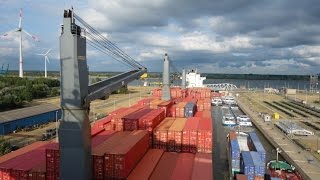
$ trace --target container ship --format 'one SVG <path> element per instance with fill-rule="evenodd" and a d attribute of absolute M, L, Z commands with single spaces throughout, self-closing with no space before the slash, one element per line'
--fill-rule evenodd
<path fill-rule="evenodd" d="M 92 179 L 123 179 L 138 180 L 149 179 L 153 180 L 160 179 L 177 179 L 212 180 L 213 175 L 212 160 L 212 124 L 213 120 L 211 114 L 211 90 L 207 88 L 188 88 L 184 89 L 176 87 L 170 88 L 171 100 L 161 100 L 162 90 L 159 88 L 154 89 L 151 96 L 140 101 L 130 107 L 121 108 L 107 114 L 109 115 L 92 124 L 91 131 L 92 173 Z M 30 180 L 59 179 L 60 155 L 59 143 L 52 141 L 43 141 L 34 143 L 0 157 L 0 179 L 8 179 L 12 180 L 23 179 Z"/>

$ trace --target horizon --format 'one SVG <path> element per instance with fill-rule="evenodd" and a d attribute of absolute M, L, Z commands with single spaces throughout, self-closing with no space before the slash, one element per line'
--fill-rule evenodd
<path fill-rule="evenodd" d="M 22 8 L 22 27 L 30 33 L 38 37 L 41 42 L 36 42 L 23 34 L 23 46 L 24 70 L 37 70 L 41 71 L 44 67 L 44 58 L 35 54 L 42 53 L 51 47 L 50 62 L 47 69 L 59 71 L 59 43 L 60 25 L 62 21 L 63 10 L 73 6 L 76 13 L 110 40 L 116 44 L 128 54 L 148 68 L 152 72 L 161 72 L 164 54 L 168 53 L 175 66 L 181 68 L 197 68 L 204 73 L 214 72 L 220 74 L 266 74 L 297 75 L 318 74 L 320 65 L 320 36 L 318 30 L 320 26 L 319 13 L 320 1 L 292 1 L 286 0 L 279 3 L 243 1 L 239 2 L 227 1 L 223 2 L 215 1 L 201 1 L 196 2 L 190 1 L 146 1 L 132 2 L 127 0 L 113 1 L 64 1 L 57 3 L 51 0 L 45 0 L 40 2 L 11 0 L 0 2 L 1 19 L 0 36 L 17 27 L 19 15 L 19 9 Z M 0 65 L 9 63 L 11 70 L 18 70 L 18 33 L 11 33 L 4 37 L 0 37 Z M 94 71 L 125 71 L 129 69 L 115 62 L 109 57 L 104 55 L 88 46 L 87 51 L 88 66 Z"/>

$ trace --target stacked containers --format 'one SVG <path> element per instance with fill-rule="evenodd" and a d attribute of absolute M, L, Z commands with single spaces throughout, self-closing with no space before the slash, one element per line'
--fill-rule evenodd
<path fill-rule="evenodd" d="M 133 106 L 129 108 L 122 112 L 121 112 L 114 116 L 111 122 L 115 123 L 114 124 L 114 130 L 121 131 L 123 131 L 124 125 L 123 121 L 123 117 L 124 117 L 139 110 L 143 108 L 143 106 Z"/>
<path fill-rule="evenodd" d="M 197 133 L 199 123 L 201 119 L 202 118 L 196 117 L 190 117 L 192 118 L 188 118 L 186 123 L 183 129 L 182 134 L 182 152 L 186 152 L 195 153 L 197 152 L 197 141 L 198 131 Z"/>
<path fill-rule="evenodd" d="M 196 111 L 196 105 L 192 102 L 188 102 L 185 106 L 185 112 L 184 116 L 187 117 L 193 117 Z"/>
<path fill-rule="evenodd" d="M 250 151 L 242 151 L 241 156 L 241 161 L 240 166 L 241 172 L 248 176 L 248 180 L 254 180 L 255 170 L 254 162 L 253 161 L 252 157 L 250 153 Z"/>
<path fill-rule="evenodd" d="M 205 110 L 203 111 L 202 112 L 202 117 L 205 118 L 211 118 L 212 116 L 211 115 L 211 111 L 209 110 Z"/>
<path fill-rule="evenodd" d="M 123 120 L 124 126 L 123 126 L 125 131 L 129 131 L 138 130 L 139 128 L 139 119 L 153 110 L 150 109 L 148 108 L 144 108 L 128 115 L 123 117 Z"/>
<path fill-rule="evenodd" d="M 164 152 L 163 150 L 157 149 L 150 149 L 145 155 L 134 169 L 130 174 L 127 179 L 128 180 L 136 180 L 149 179 L 153 171 L 158 163 Z"/>
<path fill-rule="evenodd" d="M 46 180 L 46 166 L 45 162 L 41 162 L 41 163 L 34 167 L 29 171 L 29 177 L 28 175 L 29 180 Z"/>
<path fill-rule="evenodd" d="M 236 174 L 240 172 L 240 147 L 238 143 L 237 139 L 232 139 L 234 140 L 230 140 L 230 153 L 231 165 L 230 163 L 231 167 L 232 175 L 234 176 Z"/>
<path fill-rule="evenodd" d="M 191 180 L 212 180 L 213 178 L 212 169 L 213 171 L 212 164 L 212 154 L 196 153 L 195 155 L 193 168 L 192 173 Z"/>
<path fill-rule="evenodd" d="M 129 136 L 130 132 L 126 131 L 122 132 L 118 132 L 102 143 L 94 148 L 93 148 L 92 152 L 93 170 L 93 179 L 103 179 L 105 178 L 113 175 L 114 168 L 112 159 L 105 159 L 105 153 L 109 153 L 116 146 L 121 143 L 122 140 L 128 136 Z M 109 162 L 109 164 L 106 163 Z"/>
<path fill-rule="evenodd" d="M 167 117 L 176 117 L 176 105 L 172 105 L 168 110 Z"/>
<path fill-rule="evenodd" d="M 257 135 L 255 132 L 250 132 L 247 140 L 248 146 L 251 151 L 256 151 L 258 152 L 263 163 L 266 163 L 266 152 Z"/>
<path fill-rule="evenodd" d="M 236 176 L 236 180 L 248 180 L 248 176 L 247 176 L 243 174 L 237 174 Z"/>
<path fill-rule="evenodd" d="M 175 105 L 176 109 L 175 110 L 175 115 L 176 113 L 175 117 L 184 117 L 185 115 L 184 111 L 185 113 L 185 107 L 187 103 L 188 102 L 181 102 Z"/>
<path fill-rule="evenodd" d="M 254 151 L 250 151 L 250 154 L 253 160 L 255 168 L 255 179 L 258 178 L 263 178 L 265 173 L 265 163 L 263 162 L 262 161 L 259 153 Z"/>
<path fill-rule="evenodd" d="M 147 130 L 149 134 L 149 146 L 152 147 L 152 136 L 153 136 L 152 132 L 155 127 L 165 118 L 165 114 L 163 109 L 155 109 L 157 110 L 153 110 L 149 113 L 139 119 L 139 129 L 142 130 Z"/>
<path fill-rule="evenodd" d="M 112 118 L 111 121 L 111 130 L 114 130 L 116 125 L 114 117 L 118 115 L 119 114 L 123 113 L 123 112 L 127 111 L 128 108 L 120 108 L 114 111 L 110 112 L 108 116 Z"/>
<path fill-rule="evenodd" d="M 204 101 L 199 99 L 197 102 L 197 111 L 203 111 L 204 109 Z"/>
<path fill-rule="evenodd" d="M 152 96 L 158 98 L 160 98 L 162 96 L 162 92 L 161 88 L 156 88 L 152 90 Z"/>
<path fill-rule="evenodd" d="M 153 134 L 153 147 L 157 149 L 162 149 L 166 151 L 167 149 L 167 145 L 168 137 L 167 139 L 168 134 L 168 130 L 171 126 L 173 123 L 175 119 L 167 117 L 154 129 Z"/>
<path fill-rule="evenodd" d="M 205 153 L 212 153 L 212 122 L 211 118 L 202 118 L 199 122 L 198 128 L 197 143 L 197 148 L 198 152 Z"/>
<path fill-rule="evenodd" d="M 209 98 L 205 98 L 203 101 L 203 106 L 204 110 L 211 110 L 211 99 Z"/>
<path fill-rule="evenodd" d="M 169 129 L 168 130 L 168 142 L 167 147 L 168 151 L 170 151 L 181 152 L 182 148 L 182 132 L 186 122 L 186 118 L 176 118 L 173 123 Z"/>
<path fill-rule="evenodd" d="M 104 176 L 108 179 L 112 178 L 117 179 L 125 179 L 127 178 L 129 174 L 134 168 L 144 155 L 149 147 L 148 138 L 148 132 L 143 130 L 137 130 L 139 131 L 134 131 L 126 138 L 119 144 L 112 149 L 110 153 L 106 153 L 105 156 L 105 165 L 110 166 L 109 162 L 113 162 L 112 166 L 113 166 L 114 171 L 110 172 L 111 176 Z M 107 170 L 105 174 L 109 174 Z"/>
<path fill-rule="evenodd" d="M 47 177 L 50 179 L 55 179 L 58 177 L 59 173 L 60 157 L 60 153 L 58 144 L 56 144 L 50 148 L 47 148 L 45 153 L 46 161 L 46 167 Z M 116 132 L 112 130 L 107 130 L 105 131 L 104 131 L 92 138 L 91 142 L 91 146 L 93 149 L 101 144 L 109 138 Z M 99 162 L 98 162 L 93 166 L 99 165 Z"/>
<path fill-rule="evenodd" d="M 155 99 L 151 101 L 150 104 L 150 108 L 153 109 L 157 109 L 159 104 L 163 103 L 164 101 L 159 99 Z"/>
<path fill-rule="evenodd" d="M 169 113 L 170 115 L 169 110 L 172 106 L 173 104 L 173 103 L 170 99 L 169 101 L 165 101 L 159 104 L 158 103 L 158 108 L 163 109 L 164 109 L 166 115 L 167 117 Z"/>

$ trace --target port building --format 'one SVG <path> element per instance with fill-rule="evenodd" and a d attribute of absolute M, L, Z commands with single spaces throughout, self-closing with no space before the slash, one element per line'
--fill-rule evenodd
<path fill-rule="evenodd" d="M 2 112 L 0 112 L 0 135 L 5 135 L 11 133 L 16 130 L 20 128 L 31 127 L 29 126 L 39 125 L 50 122 L 56 121 L 56 120 L 61 118 L 61 111 L 60 107 L 50 104 L 43 104 L 45 105 L 40 105 L 29 107 L 18 109 Z"/>

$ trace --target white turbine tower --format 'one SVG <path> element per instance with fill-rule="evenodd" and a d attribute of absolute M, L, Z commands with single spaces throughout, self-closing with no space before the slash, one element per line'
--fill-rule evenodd
<path fill-rule="evenodd" d="M 36 55 L 44 56 L 45 66 L 45 78 L 47 78 L 47 62 L 50 63 L 48 56 L 48 55 L 51 50 L 50 48 L 46 53 L 42 54 L 38 54 Z"/>
<path fill-rule="evenodd" d="M 22 32 L 29 36 L 36 41 L 39 41 L 37 37 L 32 35 L 22 28 L 22 9 L 20 9 L 19 17 L 19 21 L 18 28 L 13 30 L 9 31 L 3 35 L 1 36 L 0 37 L 0 38 L 3 37 L 9 36 L 7 35 L 14 32 L 19 32 L 20 34 L 20 38 L 19 42 L 20 40 L 19 47 L 19 77 L 23 78 L 23 67 L 22 50 Z"/>

